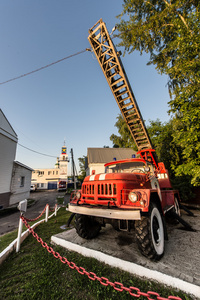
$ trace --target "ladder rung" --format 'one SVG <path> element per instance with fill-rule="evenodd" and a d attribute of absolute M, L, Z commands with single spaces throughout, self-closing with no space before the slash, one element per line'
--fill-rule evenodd
<path fill-rule="evenodd" d="M 138 117 L 139 117 L 137 112 L 135 108 L 133 106 L 132 108 L 124 110 L 124 113 L 127 119 Z"/>
<path fill-rule="evenodd" d="M 133 105 L 130 101 L 129 103 L 127 103 L 122 106 L 121 107 L 122 111 L 123 110 L 128 107 L 131 106 L 133 107 L 130 109 L 125 110 L 124 112 L 127 112 L 132 110 L 133 109 L 134 109 Z"/>
<path fill-rule="evenodd" d="M 126 121 L 129 125 L 131 122 L 134 123 L 137 121 L 137 122 L 141 120 L 139 118 L 136 114 L 134 117 L 130 118 L 131 119 L 126 118 Z"/>
<path fill-rule="evenodd" d="M 118 99 L 118 103 L 125 102 L 123 101 L 130 100 L 130 97 L 128 95 L 127 97 L 122 99 Z"/>
<path fill-rule="evenodd" d="M 131 110 L 126 110 L 127 114 L 126 115 L 126 119 L 128 120 L 132 119 L 132 120 L 136 118 L 139 119 L 141 118 L 139 117 L 137 111 L 133 108 L 129 109 Z"/>
<path fill-rule="evenodd" d="M 123 78 L 120 78 L 111 83 L 111 87 L 112 86 L 122 81 L 123 81 L 123 85 L 124 83 L 124 82 Z M 108 78 L 110 78 L 109 76 Z"/>
<path fill-rule="evenodd" d="M 112 88 L 112 89 L 114 93 L 120 90 L 121 89 L 126 87 L 126 85 L 124 84 L 115 88 L 114 87 L 113 85 Z"/>
<path fill-rule="evenodd" d="M 145 136 L 142 137 L 142 135 L 139 139 L 139 137 L 134 139 L 137 141 L 141 141 L 141 142 L 147 139 L 147 138 L 146 134 Z"/>
<path fill-rule="evenodd" d="M 148 149 L 150 146 L 150 144 L 148 143 L 144 144 L 140 144 L 140 146 L 138 143 L 138 147 L 141 147 L 141 145 L 143 149 L 146 148 Z"/>
<path fill-rule="evenodd" d="M 128 90 L 125 90 L 123 91 L 118 94 L 117 93 L 117 97 L 118 97 L 125 94 L 126 93 L 128 93 Z"/>
<path fill-rule="evenodd" d="M 132 132 L 137 133 L 135 134 L 142 133 L 141 130 L 136 130 L 139 128 L 135 128 L 135 131 L 134 128 L 132 128 Z"/>
<path fill-rule="evenodd" d="M 143 132 L 144 131 L 140 129 L 142 128 L 140 127 L 135 126 L 136 125 L 139 125 L 137 124 L 138 123 L 134 124 L 134 126 L 133 125 L 129 125 L 130 128 L 132 133 L 134 133 L 134 135 L 137 134 L 142 134 Z"/>
<path fill-rule="evenodd" d="M 115 72 L 113 73 L 109 74 L 111 75 L 107 74 L 108 79 L 109 78 L 112 78 L 117 75 L 119 74 Z M 109 72 L 108 70 L 107 72 Z"/>

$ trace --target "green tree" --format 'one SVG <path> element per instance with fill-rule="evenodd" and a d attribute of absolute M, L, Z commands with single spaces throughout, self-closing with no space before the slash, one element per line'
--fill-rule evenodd
<path fill-rule="evenodd" d="M 115 125 L 118 130 L 119 135 L 112 134 L 110 137 L 111 142 L 112 141 L 114 149 L 115 148 L 119 147 L 122 148 L 132 148 L 132 149 L 137 151 L 137 148 L 134 142 L 130 132 L 128 128 L 124 119 L 120 113 L 117 117 L 117 121 L 115 124 Z"/>
<path fill-rule="evenodd" d="M 174 143 L 181 148 L 182 154 L 182 161 L 173 171 L 178 175 L 185 175 L 191 177 L 191 183 L 195 186 L 200 185 L 200 137 L 199 133 L 200 121 L 200 63 L 199 55 L 200 43 L 200 22 L 200 1 L 196 0 L 124 0 L 123 11 L 119 17 L 120 21 L 117 26 L 121 40 L 120 45 L 125 47 L 125 52 L 131 53 L 132 51 L 137 50 L 141 53 L 145 52 L 150 54 L 150 59 L 148 64 L 154 64 L 158 72 L 167 74 L 169 79 L 168 84 L 171 100 L 169 103 L 170 107 L 170 111 L 174 116 L 174 125 L 177 131 L 172 133 Z"/>
<path fill-rule="evenodd" d="M 147 127 L 148 133 L 150 137 L 153 147 L 156 151 L 157 156 L 159 162 L 164 162 L 166 168 L 169 172 L 171 182 L 174 189 L 178 189 L 183 200 L 189 200 L 193 197 L 191 181 L 191 175 L 187 175 L 183 174 L 179 175 L 176 174 L 176 170 L 178 166 L 183 164 L 183 158 L 182 151 L 181 147 L 177 145 L 173 138 L 173 135 L 177 128 L 177 121 L 175 117 L 168 122 L 162 123 L 158 118 L 156 121 L 150 120 L 149 121 L 150 124 Z M 113 147 L 125 147 L 129 147 L 137 150 L 127 126 L 126 123 L 121 114 L 117 116 L 117 121 L 115 125 L 118 128 L 119 136 L 112 134 L 110 138 L 113 143 Z"/>
<path fill-rule="evenodd" d="M 86 175 L 85 165 L 85 161 L 87 157 L 88 156 L 84 156 L 79 158 L 78 157 L 80 172 L 78 178 L 81 182 L 83 181 Z"/>

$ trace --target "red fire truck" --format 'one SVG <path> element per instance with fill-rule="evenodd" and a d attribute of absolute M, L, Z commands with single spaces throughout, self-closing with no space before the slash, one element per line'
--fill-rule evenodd
<path fill-rule="evenodd" d="M 99 234 L 101 227 L 108 223 L 118 230 L 135 231 L 138 246 L 142 254 L 150 259 L 157 260 L 163 256 L 167 234 L 165 219 L 166 214 L 173 214 L 176 218 L 180 218 L 179 203 L 180 199 L 178 191 L 173 190 L 170 181 L 167 170 L 162 162 L 158 162 L 142 117 L 135 98 L 125 72 L 120 58 L 120 54 L 116 49 L 107 30 L 105 23 L 100 19 L 89 31 L 89 41 L 93 51 L 100 65 L 123 116 L 126 122 L 139 151 L 137 158 L 114 161 L 109 162 L 105 164 L 105 173 L 87 176 L 84 180 L 81 190 L 75 192 L 72 196 L 68 207 L 75 217 L 76 231 L 82 238 L 91 239 L 95 237 Z"/>
<path fill-rule="evenodd" d="M 57 190 L 60 191 L 66 191 L 67 189 L 67 181 L 63 180 L 62 180 L 58 182 L 57 186 Z"/>

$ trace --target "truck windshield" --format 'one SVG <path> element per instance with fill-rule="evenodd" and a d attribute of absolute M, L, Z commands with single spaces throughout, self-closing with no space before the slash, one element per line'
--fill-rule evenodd
<path fill-rule="evenodd" d="M 140 162 L 136 161 L 134 162 L 130 162 L 118 163 L 110 165 L 106 167 L 106 173 L 147 173 L 147 169 L 149 166 L 149 171 L 152 172 L 152 165 L 148 163 L 146 165 L 144 162 Z"/>

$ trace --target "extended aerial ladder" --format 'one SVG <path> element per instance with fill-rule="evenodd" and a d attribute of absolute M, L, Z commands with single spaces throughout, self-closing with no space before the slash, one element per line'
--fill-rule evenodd
<path fill-rule="evenodd" d="M 93 50 L 96 56 L 113 94 L 124 118 L 128 126 L 134 140 L 139 150 L 148 149 L 152 149 L 151 141 L 149 137 L 142 117 L 135 98 L 124 69 L 120 57 L 120 53 L 116 49 L 111 39 L 106 27 L 105 23 L 100 19 L 89 31 L 89 35 L 88 39 Z"/>
<path fill-rule="evenodd" d="M 126 122 L 130 132 L 142 158 L 150 160 L 155 165 L 156 169 L 162 169 L 161 164 L 157 162 L 157 158 L 154 150 L 153 150 L 151 142 L 135 97 L 132 90 L 128 79 L 122 63 L 120 57 L 120 53 L 117 51 L 107 30 L 105 23 L 100 19 L 89 31 L 88 39 L 93 50 L 105 76 L 112 92 L 123 116 Z"/>

